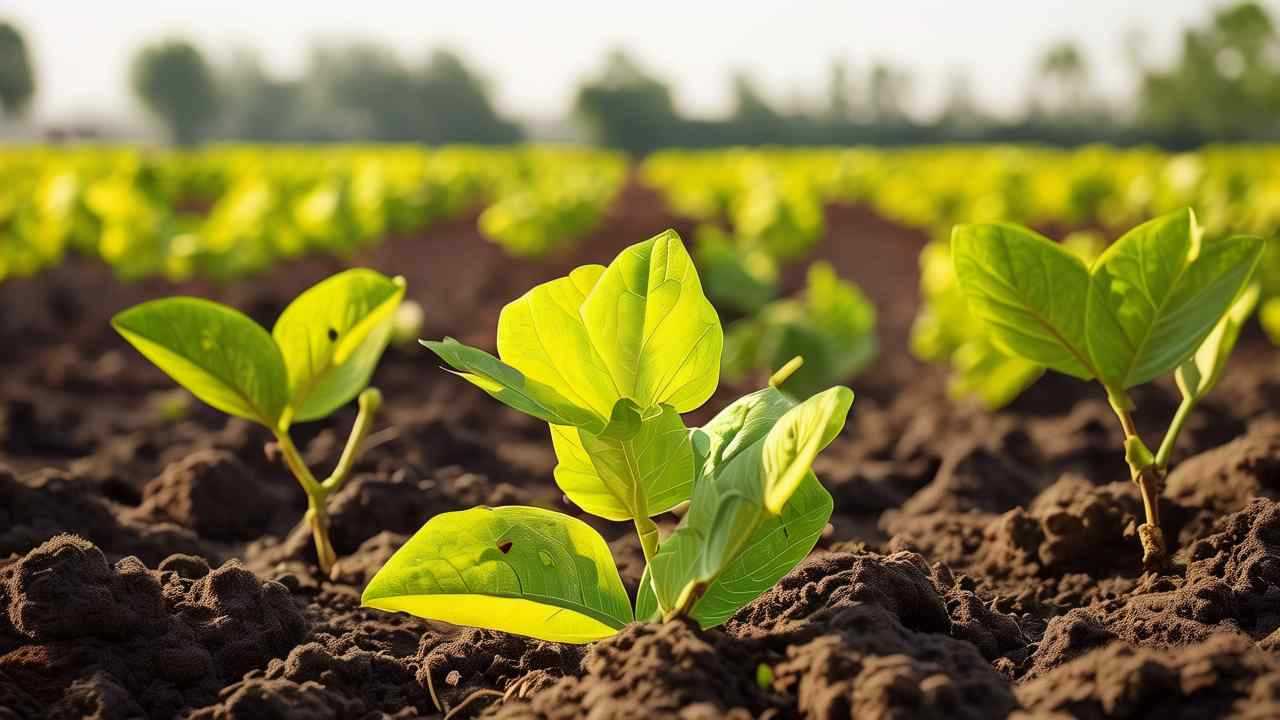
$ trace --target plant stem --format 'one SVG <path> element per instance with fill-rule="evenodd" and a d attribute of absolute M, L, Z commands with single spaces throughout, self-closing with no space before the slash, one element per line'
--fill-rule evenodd
<path fill-rule="evenodd" d="M 1154 460 L 1143 461 L 1137 460 L 1139 453 L 1149 459 L 1150 453 L 1142 442 L 1129 411 L 1130 405 L 1127 397 L 1114 395 L 1109 392 L 1110 403 L 1120 421 L 1126 437 L 1126 461 L 1130 467 L 1131 478 L 1139 489 L 1143 504 L 1146 522 L 1138 528 L 1139 537 L 1143 550 L 1143 563 L 1146 568 L 1153 570 L 1158 568 L 1165 559 L 1166 547 L 1159 519 L 1159 498 L 1163 484 L 1164 467 Z"/>
<path fill-rule="evenodd" d="M 358 401 L 359 411 L 346 445 L 336 467 L 330 475 L 321 485 L 328 494 L 339 489 L 350 473 L 358 457 L 362 444 L 371 430 L 374 417 L 382 403 L 381 393 L 375 388 L 368 388 L 360 394 Z"/>
<path fill-rule="evenodd" d="M 641 544 L 647 567 L 651 567 L 653 558 L 658 549 L 659 541 L 659 529 L 652 519 L 646 516 L 634 518 L 634 522 Z"/>
<path fill-rule="evenodd" d="M 287 429 L 276 429 L 275 435 L 286 464 L 299 482 L 308 498 L 308 508 L 305 519 L 311 530 L 320 568 L 323 574 L 329 576 L 336 561 L 336 554 L 331 543 L 326 502 L 329 496 L 338 490 L 349 475 L 358 457 L 361 445 L 371 430 L 373 418 L 381 404 L 381 393 L 375 388 L 367 388 L 358 396 L 359 411 L 346 445 L 335 469 L 324 482 L 317 481 L 292 441 Z"/>
<path fill-rule="evenodd" d="M 1160 468 L 1167 469 L 1169 465 L 1169 461 L 1178 437 L 1191 411 L 1196 403 L 1191 397 L 1185 396 L 1177 409 L 1168 429 L 1156 454 L 1155 461 Z"/>
<path fill-rule="evenodd" d="M 309 497 L 308 510 L 306 516 L 307 522 L 311 529 L 320 569 L 325 576 L 329 576 L 336 561 L 336 554 L 331 543 L 329 531 L 329 520 L 324 498 Z"/>
<path fill-rule="evenodd" d="M 276 439 L 287 466 L 302 486 L 309 498 L 316 498 L 323 499 L 325 491 L 306 465 L 296 447 L 293 443 L 287 430 L 276 430 L 275 435 Z"/>
<path fill-rule="evenodd" d="M 323 574 L 328 575 L 331 571 L 336 558 L 329 537 L 329 528 L 328 517 L 325 504 L 329 490 L 317 481 L 305 463 L 286 430 L 276 430 L 276 438 L 287 465 L 303 488 L 308 498 L 308 509 L 304 518 L 311 530 L 320 568 Z"/>

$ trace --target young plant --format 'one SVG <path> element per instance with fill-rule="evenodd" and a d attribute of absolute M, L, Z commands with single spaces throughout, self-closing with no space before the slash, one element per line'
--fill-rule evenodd
<path fill-rule="evenodd" d="M 1242 325 L 1256 303 L 1256 292 L 1246 290 L 1263 250 L 1263 240 L 1243 235 L 1206 242 L 1190 208 L 1159 217 L 1130 230 L 1089 265 L 1065 248 L 1025 228 L 1005 224 L 956 226 L 951 240 L 956 276 L 973 312 L 986 322 L 992 341 L 1005 352 L 1084 380 L 1097 379 L 1103 386 L 1125 433 L 1125 458 L 1143 499 L 1146 521 L 1139 529 L 1145 566 L 1154 567 L 1163 561 L 1166 546 L 1159 523 L 1158 500 L 1176 439 L 1190 411 L 1218 381 Z M 1141 439 L 1131 415 L 1135 406 L 1127 391 L 1174 370 L 1183 399 L 1156 454 L 1151 452 Z"/>
<path fill-rule="evenodd" d="M 502 310 L 497 331 L 498 358 L 450 339 L 423 343 L 468 380 L 507 405 L 548 422 L 558 463 L 553 476 L 566 497 L 591 515 L 634 524 L 648 566 L 638 606 L 640 618 L 688 616 L 711 628 L 769 588 L 814 546 L 832 510 L 832 500 L 809 470 L 815 455 L 838 434 L 854 397 L 847 388 L 833 388 L 798 404 L 772 387 L 737 401 L 702 429 L 688 430 L 680 414 L 699 407 L 716 391 L 724 337 L 717 313 L 705 297 L 691 259 L 676 234 L 670 231 L 623 250 L 610 266 L 588 265 L 535 288 Z M 526 507 L 478 508 L 435 516 L 372 578 L 362 597 L 366 606 L 563 642 L 587 642 L 614 634 L 635 616 L 607 546 L 599 534 L 580 520 L 553 511 Z M 664 541 L 653 518 L 691 500 L 681 528 Z"/>
<path fill-rule="evenodd" d="M 730 325 L 726 338 L 723 368 L 724 377 L 735 384 L 756 370 L 777 368 L 793 357 L 802 356 L 805 363 L 793 373 L 781 389 L 796 397 L 804 397 L 856 375 L 874 360 L 877 350 L 875 307 L 856 285 L 840 278 L 829 263 L 818 261 L 809 267 L 804 295 L 771 302 L 754 316 L 741 319 Z"/>
<path fill-rule="evenodd" d="M 326 499 L 342 486 L 352 469 L 382 400 L 377 388 L 366 387 L 391 334 L 393 317 L 406 289 L 402 278 L 389 278 L 369 269 L 353 269 L 334 275 L 302 293 L 283 311 L 270 334 L 246 315 L 218 303 L 191 297 L 173 297 L 143 303 L 115 315 L 111 324 L 134 347 L 198 399 L 225 413 L 257 422 L 273 432 L 286 463 L 308 496 L 307 522 L 311 529 L 321 570 L 328 575 L 336 559 L 330 540 Z M 292 423 L 322 419 L 358 396 L 359 413 L 335 470 L 322 482 L 312 474 L 289 436 Z"/>

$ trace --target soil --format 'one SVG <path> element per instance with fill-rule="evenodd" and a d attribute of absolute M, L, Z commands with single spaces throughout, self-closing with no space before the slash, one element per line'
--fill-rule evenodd
<path fill-rule="evenodd" d="M 688 236 L 693 224 L 670 214 L 654 194 L 632 183 L 597 232 L 555 258 L 514 262 L 476 233 L 474 216 L 443 222 L 413 237 L 396 237 L 350 259 L 307 258 L 285 263 L 266 277 L 220 286 L 200 282 L 123 284 L 97 263 L 75 259 L 36 278 L 0 286 L 0 718 L 404 718 L 437 716 L 699 718 L 1280 717 L 1280 392 L 1273 351 L 1256 331 L 1247 332 L 1228 378 L 1189 422 L 1161 503 L 1173 560 L 1162 573 L 1143 573 L 1135 530 L 1142 507 L 1123 463 L 1120 432 L 1099 390 L 1068 378 L 1048 376 L 1002 413 L 990 413 L 947 397 L 944 369 L 921 365 L 905 351 L 917 303 L 917 254 L 927 238 L 852 205 L 828 208 L 827 236 L 812 253 L 860 284 L 880 309 L 881 356 L 853 385 L 858 395 L 850 423 L 815 468 L 837 500 L 830 529 L 811 558 L 721 628 L 705 632 L 686 624 L 636 625 L 590 647 L 562 645 L 361 609 L 361 586 L 406 538 L 434 514 L 481 504 L 537 504 L 574 513 L 550 479 L 554 460 L 545 428 L 443 373 L 419 347 L 390 348 L 374 378 L 387 400 L 371 447 L 332 504 L 333 543 L 341 558 L 333 581 L 320 576 L 302 518 L 306 501 L 261 429 L 190 402 L 112 332 L 110 314 L 143 299 L 182 292 L 218 298 L 269 324 L 294 294 L 345 265 L 360 264 L 407 276 L 409 295 L 426 309 L 425 337 L 449 335 L 491 349 L 498 310 L 531 286 L 672 226 Z M 314 466 L 333 465 L 355 414 L 349 407 L 328 420 L 299 427 L 296 439 Z M 624 525 L 589 519 L 611 543 L 631 592 L 643 568 L 639 547 Z M 1138 393 L 1139 422 L 1154 433 L 1174 410 L 1175 390 L 1166 383 Z M 688 422 L 699 423 L 747 387 L 725 387 Z M 803 283 L 803 267 L 785 274 L 790 289 Z"/>

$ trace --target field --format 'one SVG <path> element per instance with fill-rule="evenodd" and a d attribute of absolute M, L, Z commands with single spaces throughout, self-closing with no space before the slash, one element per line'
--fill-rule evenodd
<path fill-rule="evenodd" d="M 1162 211 L 1193 205 L 1210 236 L 1234 231 L 1273 236 L 1280 217 L 1275 148 L 1220 148 L 1185 156 L 1095 148 L 1072 153 L 1013 148 L 700 154 L 662 153 L 633 168 L 613 154 L 551 150 L 430 152 L 356 149 L 316 160 L 319 172 L 260 176 L 264 168 L 298 167 L 294 158 L 228 147 L 185 161 L 0 153 L 0 177 L 37 177 L 75 198 L 31 218 L 32 195 L 0 195 L 0 242 L 9 241 L 0 304 L 0 610 L 0 718 L 60 717 L 323 718 L 428 717 L 758 717 L 1274 717 L 1280 715 L 1280 416 L 1275 350 L 1259 322 L 1248 323 L 1222 382 L 1188 420 L 1159 502 L 1170 562 L 1145 572 L 1136 537 L 1143 501 L 1126 468 L 1124 436 L 1100 387 L 1054 373 L 1018 374 L 951 357 L 971 337 L 922 339 L 925 304 L 949 302 L 921 276 L 921 254 L 959 222 L 1022 221 L 1054 237 L 1109 238 Z M 361 590 L 398 547 L 433 515 L 480 505 L 534 505 L 582 517 L 609 541 L 629 594 L 635 595 L 646 561 L 630 525 L 603 521 L 569 504 L 551 478 L 556 462 L 544 423 L 512 411 L 439 369 L 437 359 L 415 343 L 391 345 L 373 377 L 386 401 L 353 476 L 330 502 L 335 572 L 322 575 L 303 515 L 308 500 L 286 469 L 269 431 L 195 402 L 115 334 L 112 315 L 143 300 L 184 293 L 226 302 L 268 326 L 298 293 L 340 269 L 359 265 L 406 278 L 407 296 L 424 309 L 420 338 L 452 337 L 492 351 L 500 309 L 532 287 L 673 227 L 693 248 L 709 221 L 720 227 L 732 257 L 764 253 L 779 297 L 804 291 L 811 263 L 825 260 L 875 308 L 876 353 L 840 378 L 858 394 L 846 427 L 813 467 L 836 502 L 830 524 L 809 559 L 721 627 L 704 631 L 689 621 L 637 624 L 592 645 L 561 644 L 362 609 Z M 351 405 L 294 433 L 309 465 L 333 467 L 357 413 Z M 1153 430 L 1178 407 L 1177 388 L 1167 379 L 1135 389 L 1138 425 Z M 686 421 L 700 424 L 775 368 L 749 365 Z M 765 303 L 728 281 L 716 301 L 725 322 L 755 317 Z M 1276 310 L 1271 258 L 1261 268 L 1263 322 Z M 260 193 L 239 216 L 225 198 Z M 698 240 L 700 272 L 717 257 Z M 944 320 L 943 329 L 963 336 L 960 320 Z"/>

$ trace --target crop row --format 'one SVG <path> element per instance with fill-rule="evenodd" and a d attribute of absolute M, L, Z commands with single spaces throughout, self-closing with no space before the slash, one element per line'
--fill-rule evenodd
<path fill-rule="evenodd" d="M 772 293 L 780 264 L 804 255 L 825 233 L 823 206 L 835 202 L 867 204 L 887 219 L 927 232 L 932 239 L 921 255 L 921 310 L 913 327 L 912 351 L 924 360 L 951 364 L 953 392 L 998 408 L 1011 400 L 1040 376 L 1045 367 L 997 349 L 985 324 L 971 313 L 957 281 L 951 259 L 950 234 L 956 223 L 1011 222 L 1050 231 L 1065 231 L 1062 244 L 1081 259 L 1091 263 L 1120 230 L 1180 208 L 1195 208 L 1199 228 L 1209 240 L 1240 232 L 1271 239 L 1280 225 L 1280 148 L 1269 146 L 1222 146 L 1177 155 L 1156 150 L 1091 147 L 1074 151 L 1008 146 L 955 146 L 942 148 L 893 150 L 845 149 L 788 150 L 666 151 L 648 157 L 641 171 L 646 182 L 660 190 L 675 209 L 704 223 L 695 236 L 697 253 L 708 267 L 708 292 L 719 305 L 750 309 Z M 1280 251 L 1270 242 L 1255 278 L 1262 298 L 1259 312 L 1264 328 L 1280 344 Z"/>
<path fill-rule="evenodd" d="M 658 152 L 642 161 L 638 174 L 679 213 L 698 221 L 692 248 L 709 298 L 727 319 L 724 374 L 737 380 L 803 354 L 808 362 L 790 381 L 797 395 L 850 378 L 875 355 L 875 309 L 857 288 L 820 263 L 810 268 L 808 288 L 797 298 L 780 298 L 781 267 L 805 257 L 826 231 L 824 205 L 835 202 L 865 204 L 902 225 L 925 230 L 933 239 L 921 255 L 921 311 L 913 328 L 912 351 L 925 360 L 951 364 L 954 392 L 998 408 L 1039 378 L 1043 367 L 1000 351 L 964 300 L 953 269 L 948 236 L 954 224 L 1005 221 L 1065 233 L 1064 245 L 1087 262 L 1099 255 L 1114 231 L 1179 208 L 1192 207 L 1207 239 L 1239 231 L 1270 239 L 1280 222 L 1280 147 L 1227 146 L 1176 155 L 1153 149 L 1092 147 L 1074 151 L 1008 146 L 955 146 L 923 149 L 750 149 Z M 154 275 L 229 278 L 264 269 L 280 258 L 316 251 L 347 255 L 388 235 L 421 232 L 435 222 L 479 210 L 479 230 L 518 257 L 537 256 L 569 245 L 596 227 L 629 173 L 625 158 L 613 153 L 565 147 L 480 148 L 215 146 L 195 153 L 108 148 L 0 150 L 0 277 L 29 274 L 59 261 L 70 250 L 102 258 L 126 278 Z M 1270 244 L 1257 274 L 1263 326 L 1280 341 L 1280 253 Z"/>
<path fill-rule="evenodd" d="M 480 231 L 517 255 L 536 255 L 570 242 L 595 226 L 625 179 L 626 163 L 619 155 L 601 151 L 529 147 L 516 149 L 380 147 L 317 148 L 222 146 L 196 152 L 103 148 L 0 150 L 0 278 L 27 275 L 59 262 L 69 250 L 101 258 L 127 279 L 153 275 L 231 278 L 267 268 L 278 259 L 315 251 L 347 254 L 392 234 L 420 231 L 437 221 L 480 209 Z"/>

